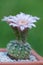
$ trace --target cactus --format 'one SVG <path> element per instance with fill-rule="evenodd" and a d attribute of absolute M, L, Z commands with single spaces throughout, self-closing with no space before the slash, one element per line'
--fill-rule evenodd
<path fill-rule="evenodd" d="M 7 46 L 8 56 L 9 54 L 12 58 L 19 59 L 28 59 L 30 54 L 31 48 L 32 47 L 28 44 L 30 43 L 27 43 L 23 44 L 21 40 L 21 42 L 19 42 L 16 40 L 12 41 L 10 41 Z"/>
<path fill-rule="evenodd" d="M 7 46 L 7 52 L 9 56 L 14 58 L 17 59 L 28 59 L 30 55 L 31 51 L 31 47 L 29 43 L 27 43 L 28 29 L 28 28 L 31 29 L 32 27 L 36 27 L 34 23 L 38 20 L 39 20 L 39 18 L 35 16 L 34 17 L 31 15 L 25 14 L 21 12 L 22 13 L 15 15 L 17 16 L 11 16 L 5 17 L 1 20 L 4 21 L 6 21 L 12 28 L 13 29 L 16 36 L 16 40 L 12 41 L 9 42 Z"/>

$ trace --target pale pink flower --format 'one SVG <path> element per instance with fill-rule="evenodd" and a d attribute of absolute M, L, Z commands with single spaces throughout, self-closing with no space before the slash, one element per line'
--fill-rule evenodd
<path fill-rule="evenodd" d="M 21 12 L 22 13 L 15 15 L 17 16 L 10 16 L 6 17 L 6 16 L 1 20 L 6 21 L 8 22 L 10 26 L 16 27 L 20 29 L 22 31 L 27 28 L 28 28 L 32 29 L 30 28 L 35 27 L 37 26 L 33 23 L 38 22 L 36 21 L 40 19 L 39 18 L 35 16 L 34 17 L 31 15 L 25 14 Z"/>

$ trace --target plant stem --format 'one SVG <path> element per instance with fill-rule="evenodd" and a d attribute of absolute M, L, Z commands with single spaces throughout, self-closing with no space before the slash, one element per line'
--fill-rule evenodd
<path fill-rule="evenodd" d="M 16 36 L 16 40 L 21 41 L 23 42 L 21 43 L 25 43 L 27 41 L 28 33 L 28 29 L 26 29 L 22 31 L 20 30 L 16 27 L 12 27 Z"/>

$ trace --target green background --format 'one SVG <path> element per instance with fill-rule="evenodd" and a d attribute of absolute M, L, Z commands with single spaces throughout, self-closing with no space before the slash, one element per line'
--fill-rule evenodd
<path fill-rule="evenodd" d="M 13 30 L 12 30 L 10 26 L 9 28 L 9 26 L 6 22 L 2 22 L 1 19 L 4 17 L 2 16 L 15 15 L 20 12 L 23 12 L 27 14 L 31 14 L 31 15 L 40 17 L 40 21 L 39 21 L 36 23 L 35 23 L 37 27 L 35 28 L 31 28 L 33 29 L 29 30 L 28 42 L 31 44 L 32 48 L 36 50 L 42 57 L 43 55 L 43 0 L 0 0 L 0 48 L 2 48 L 6 47 L 7 43 L 11 40 L 14 40 L 15 38 L 15 36 Z"/>

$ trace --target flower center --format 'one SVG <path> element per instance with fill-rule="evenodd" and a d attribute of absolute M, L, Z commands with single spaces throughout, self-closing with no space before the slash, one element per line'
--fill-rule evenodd
<path fill-rule="evenodd" d="M 26 21 L 19 21 L 18 24 L 21 25 L 27 25 L 29 23 Z"/>

